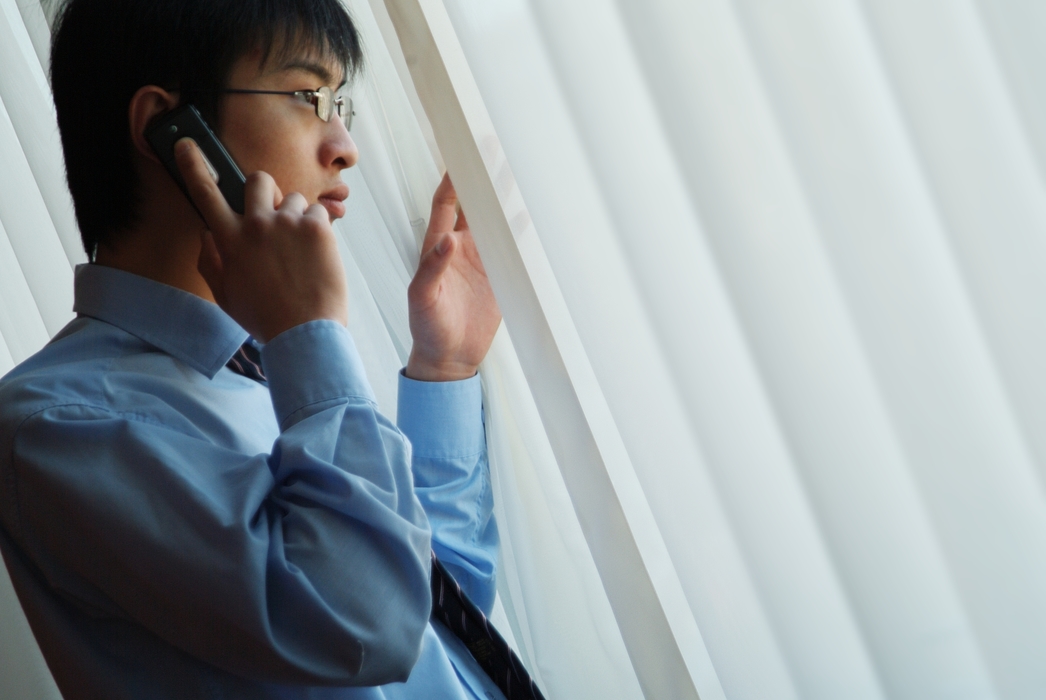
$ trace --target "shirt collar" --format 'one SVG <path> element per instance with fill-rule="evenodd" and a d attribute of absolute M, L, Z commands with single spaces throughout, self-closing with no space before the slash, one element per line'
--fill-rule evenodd
<path fill-rule="evenodd" d="M 248 333 L 216 305 L 188 292 L 127 272 L 95 264 L 81 264 L 76 267 L 74 286 L 74 311 L 116 326 L 190 366 L 211 379 L 222 368 L 248 337 Z"/>

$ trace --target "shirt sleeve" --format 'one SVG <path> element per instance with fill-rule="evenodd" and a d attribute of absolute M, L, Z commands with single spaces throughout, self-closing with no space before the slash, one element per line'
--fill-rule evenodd
<path fill-rule="evenodd" d="M 493 513 L 493 501 L 483 420 L 481 383 L 479 376 L 456 382 L 423 382 L 410 379 L 400 372 L 397 423 L 413 444 L 412 463 L 416 493 L 428 516 L 432 530 L 432 548 L 472 601 L 488 615 L 493 607 L 496 590 L 496 572 L 499 544 L 498 528 Z"/>
<path fill-rule="evenodd" d="M 405 679 L 417 658 L 429 614 L 429 534 L 426 517 L 413 492 L 409 444 L 401 432 L 378 412 L 350 336 L 338 324 L 320 321 L 299 326 L 274 339 L 261 353 L 281 431 L 270 454 L 243 454 L 218 446 L 172 410 L 170 423 L 79 402 L 50 406 L 24 420 L 12 440 L 13 509 L 5 506 L 5 525 L 55 591 L 82 610 L 133 620 L 188 654 L 235 674 L 264 681 L 313 685 L 375 685 Z"/>

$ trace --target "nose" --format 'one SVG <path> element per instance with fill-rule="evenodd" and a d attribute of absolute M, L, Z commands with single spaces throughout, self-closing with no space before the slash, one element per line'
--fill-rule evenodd
<path fill-rule="evenodd" d="M 341 118 L 335 116 L 328 122 L 324 140 L 320 150 L 320 159 L 325 167 L 331 167 L 340 170 L 351 168 L 358 161 L 359 153 L 358 149 Z"/>

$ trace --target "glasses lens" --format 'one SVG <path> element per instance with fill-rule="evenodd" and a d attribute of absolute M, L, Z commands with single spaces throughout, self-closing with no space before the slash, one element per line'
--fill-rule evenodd
<path fill-rule="evenodd" d="M 332 115 L 333 97 L 332 89 L 325 86 L 320 88 L 316 92 L 316 113 L 318 117 L 324 121 L 329 121 Z"/>
<path fill-rule="evenodd" d="M 347 130 L 351 130 L 352 123 L 355 112 L 354 111 L 352 98 L 342 96 L 337 98 L 336 103 L 339 115 L 345 124 Z"/>

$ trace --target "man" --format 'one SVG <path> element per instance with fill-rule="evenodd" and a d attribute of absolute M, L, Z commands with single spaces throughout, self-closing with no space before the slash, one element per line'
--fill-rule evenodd
<path fill-rule="evenodd" d="M 71 0 L 59 19 L 52 50 L 52 80 L 69 182 L 90 263 L 76 269 L 76 318 L 43 349 L 0 381 L 0 547 L 35 635 L 65 698 L 488 698 L 499 693 L 447 628 L 429 622 L 430 545 L 481 608 L 493 605 L 497 534 L 492 516 L 477 369 L 501 318 L 449 180 L 438 188 L 421 260 L 408 294 L 414 346 L 401 380 L 399 429 L 379 414 L 345 323 L 350 312 L 331 222 L 343 214 L 348 191 L 339 176 L 359 155 L 342 119 L 316 106 L 318 89 L 339 90 L 360 66 L 359 40 L 338 0 Z M 192 141 L 178 142 L 176 157 L 193 199 L 186 199 L 145 141 L 144 132 L 161 114 L 190 101 L 198 106 L 248 177 L 243 217 L 229 209 Z"/>

